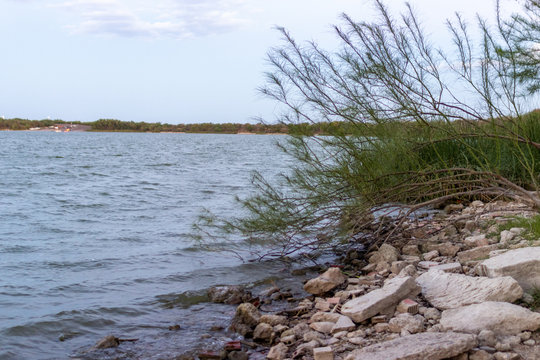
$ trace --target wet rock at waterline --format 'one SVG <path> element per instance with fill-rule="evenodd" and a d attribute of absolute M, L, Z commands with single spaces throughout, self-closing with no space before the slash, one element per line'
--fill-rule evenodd
<path fill-rule="evenodd" d="M 318 277 L 314 279 L 309 280 L 304 286 L 304 290 L 309 293 L 314 295 L 318 295 L 323 294 L 335 288 L 345 282 L 346 277 L 342 274 L 340 269 L 336 267 L 332 267 L 324 273 Z"/>

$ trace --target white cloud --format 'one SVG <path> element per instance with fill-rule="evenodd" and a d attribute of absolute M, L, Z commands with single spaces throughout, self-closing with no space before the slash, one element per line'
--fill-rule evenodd
<path fill-rule="evenodd" d="M 67 28 L 76 33 L 86 33 L 110 35 L 129 37 L 161 37 L 184 38 L 202 36 L 226 32 L 240 28 L 250 23 L 250 18 L 256 10 L 249 6 L 245 0 L 155 0 L 151 1 L 135 0 L 69 0 L 54 3 L 49 5 L 69 12 L 78 22 L 69 24 Z"/>

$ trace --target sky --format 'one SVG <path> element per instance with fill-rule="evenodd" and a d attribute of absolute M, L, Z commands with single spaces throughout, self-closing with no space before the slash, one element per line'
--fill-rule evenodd
<path fill-rule="evenodd" d="M 345 13 L 357 21 L 373 19 L 373 2 L 369 0 L 0 0 L 0 115 L 6 118 L 57 119 L 68 121 L 92 121 L 102 118 L 113 118 L 122 120 L 170 123 L 231 122 L 239 123 L 254 122 L 258 116 L 271 123 L 280 106 L 258 94 L 257 88 L 264 84 L 264 72 L 270 70 L 266 60 L 268 50 L 283 43 L 275 26 L 286 27 L 297 41 L 313 40 L 330 50 L 338 44 L 331 25 L 340 23 L 340 14 Z M 495 0 L 410 0 L 435 45 L 446 42 L 444 20 L 457 11 L 472 23 L 477 13 L 490 18 L 494 14 Z M 386 3 L 395 14 L 405 8 L 402 0 L 387 0 Z M 505 12 L 517 8 L 517 0 L 504 0 Z"/>

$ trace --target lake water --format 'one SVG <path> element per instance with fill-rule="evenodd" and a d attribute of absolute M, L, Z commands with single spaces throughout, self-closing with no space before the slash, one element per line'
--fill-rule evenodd
<path fill-rule="evenodd" d="M 204 206 L 219 214 L 235 215 L 240 210 L 233 200 L 234 195 L 246 196 L 253 190 L 249 187 L 251 170 L 260 170 L 271 179 L 280 172 L 285 171 L 292 162 L 275 148 L 274 143 L 285 138 L 279 136 L 101 133 L 0 132 L 0 359 L 63 359 L 71 357 L 92 358 L 97 355 L 84 352 L 100 338 L 110 333 L 127 338 L 140 338 L 138 342 L 122 345 L 122 351 L 100 353 L 99 358 L 168 359 L 205 340 L 200 336 L 213 324 L 225 325 L 231 315 L 231 307 L 198 302 L 206 288 L 218 284 L 248 283 L 273 276 L 279 278 L 282 265 L 273 263 L 243 264 L 236 258 L 199 250 L 189 236 L 193 223 Z M 181 324 L 181 331 L 168 331 L 168 325 Z"/>

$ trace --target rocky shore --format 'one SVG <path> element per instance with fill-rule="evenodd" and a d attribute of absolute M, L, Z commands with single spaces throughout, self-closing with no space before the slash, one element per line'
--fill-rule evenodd
<path fill-rule="evenodd" d="M 230 328 L 242 336 L 240 340 L 227 343 L 222 351 L 198 353 L 200 359 L 272 359 L 359 360 L 438 359 L 481 360 L 540 359 L 540 303 L 540 239 L 525 239 L 526 229 L 516 228 L 500 231 L 499 225 L 508 222 L 510 216 L 533 216 L 533 212 L 522 204 L 497 202 L 486 204 L 476 200 L 468 206 L 448 205 L 445 212 L 428 220 L 410 220 L 402 235 L 366 255 L 365 262 L 353 248 L 343 256 L 343 265 L 329 268 L 319 276 L 306 282 L 303 289 L 310 295 L 299 299 L 289 298 L 289 305 L 285 310 L 273 313 L 264 312 L 265 305 L 279 299 L 280 289 L 273 287 L 260 294 L 256 300 L 241 303 L 238 307 Z M 246 300 L 239 289 L 225 287 L 213 290 L 212 298 L 216 301 L 240 302 Z"/>
<path fill-rule="evenodd" d="M 447 206 L 444 211 L 428 218 L 409 220 L 401 233 L 367 254 L 353 246 L 344 251 L 337 265 L 328 267 L 318 276 L 303 283 L 303 295 L 273 286 L 254 296 L 239 285 L 212 288 L 208 295 L 211 301 L 238 305 L 229 329 L 233 335 L 219 350 L 211 347 L 182 355 L 177 359 L 281 360 L 285 359 L 348 360 L 435 360 L 439 359 L 470 360 L 540 360 L 540 239 L 535 238 L 524 228 L 500 229 L 514 216 L 530 217 L 537 214 L 522 204 L 503 202 L 484 203 L 476 200 L 467 206 L 456 204 Z"/>

